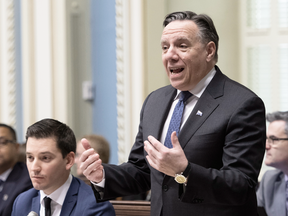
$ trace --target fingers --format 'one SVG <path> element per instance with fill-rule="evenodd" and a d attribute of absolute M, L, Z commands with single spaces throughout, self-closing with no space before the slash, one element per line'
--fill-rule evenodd
<path fill-rule="evenodd" d="M 144 141 L 144 148 L 146 152 L 147 152 L 150 157 L 156 158 L 159 151 L 163 145 L 156 139 L 152 136 L 148 136 L 148 140 Z"/>
<path fill-rule="evenodd" d="M 82 172 L 86 177 L 88 179 L 91 181 L 98 182 L 102 181 L 103 177 L 103 171 L 102 160 L 101 160 L 99 155 L 95 152 L 93 148 L 88 148 L 88 150 L 84 151 L 80 157 L 79 159 L 80 163 L 80 168 Z M 81 141 L 83 144 L 82 140 Z"/>
<path fill-rule="evenodd" d="M 85 150 L 87 150 L 91 148 L 91 147 L 88 140 L 84 138 L 82 140 L 81 138 L 81 143 Z"/>
<path fill-rule="evenodd" d="M 83 172 L 83 173 L 86 177 L 88 179 L 91 181 L 98 183 L 102 181 L 103 177 L 103 171 L 102 160 L 100 159 L 98 154 L 96 154 L 88 157 L 86 161 L 83 163 L 81 163 L 80 168 Z"/>
<path fill-rule="evenodd" d="M 174 148 L 180 145 L 177 135 L 176 131 L 174 131 L 173 133 L 172 131 L 171 138 L 171 142 L 173 146 L 173 148 Z"/>
<path fill-rule="evenodd" d="M 174 148 L 168 148 L 152 136 L 148 136 L 148 141 L 147 139 L 144 143 L 144 148 L 147 153 L 147 154 L 146 158 L 149 164 L 155 169 L 167 175 L 171 176 L 175 176 L 175 173 L 179 173 L 185 170 L 185 169 L 187 165 L 188 161 L 180 144 L 177 135 L 175 131 L 171 135 L 171 140 L 173 147 Z"/>

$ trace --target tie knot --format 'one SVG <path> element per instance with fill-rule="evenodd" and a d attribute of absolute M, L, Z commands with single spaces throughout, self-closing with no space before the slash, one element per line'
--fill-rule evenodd
<path fill-rule="evenodd" d="M 49 207 L 50 208 L 51 200 L 52 199 L 46 196 L 45 198 L 44 196 L 44 200 L 45 208 Z"/>
<path fill-rule="evenodd" d="M 193 95 L 188 91 L 182 91 L 180 94 L 179 100 L 184 102 L 185 103 L 189 98 L 190 97 Z"/>

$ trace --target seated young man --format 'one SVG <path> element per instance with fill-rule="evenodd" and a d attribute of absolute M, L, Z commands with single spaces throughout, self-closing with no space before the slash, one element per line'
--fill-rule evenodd
<path fill-rule="evenodd" d="M 76 148 L 76 140 L 73 131 L 66 125 L 56 120 L 50 119 L 44 119 L 33 124 L 27 129 L 26 138 L 27 145 L 26 147 L 27 165 L 30 177 L 34 188 L 31 189 L 19 195 L 15 201 L 13 207 L 12 216 L 27 216 L 30 212 L 34 212 L 41 216 L 64 216 L 73 215 L 78 216 L 101 215 L 114 216 L 115 212 L 112 205 L 108 202 L 97 203 L 91 188 L 81 180 L 71 175 L 70 170 L 74 163 Z"/>

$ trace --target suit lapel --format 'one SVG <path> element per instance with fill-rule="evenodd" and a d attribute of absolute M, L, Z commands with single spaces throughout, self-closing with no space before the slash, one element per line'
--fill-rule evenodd
<path fill-rule="evenodd" d="M 205 95 L 203 94 L 197 103 L 190 115 L 179 135 L 179 141 L 183 149 L 194 134 L 197 130 L 206 120 L 217 107 L 219 103 L 215 101 L 212 97 L 207 94 Z M 196 115 L 198 111 L 202 112 L 202 116 L 198 115 Z"/>
<path fill-rule="evenodd" d="M 283 172 L 280 172 L 280 174 L 275 182 L 274 187 L 274 191 L 278 192 L 280 193 L 275 193 L 275 195 L 274 199 L 277 200 L 275 207 L 274 205 L 275 215 L 286 215 L 286 187 L 285 176 Z M 283 191 L 285 192 L 280 192 Z"/>
<path fill-rule="evenodd" d="M 40 194 L 38 190 L 37 192 L 37 196 L 32 199 L 32 202 L 31 211 L 33 211 L 39 214 L 37 215 L 40 215 Z"/>
<path fill-rule="evenodd" d="M 160 141 L 163 128 L 169 112 L 170 108 L 177 93 L 177 90 L 171 86 L 162 94 L 164 94 L 157 97 L 156 101 L 158 102 L 152 101 L 152 106 L 147 106 L 147 108 L 152 110 L 148 110 L 148 113 L 152 113 L 151 118 L 147 119 L 148 118 L 142 120 L 147 121 L 147 124 L 150 125 L 148 132 L 143 136 L 149 135 L 153 135 L 156 139 Z M 156 179 L 159 179 L 160 182 L 162 182 L 165 175 L 161 172 L 153 172 L 153 175 L 157 175 Z M 153 124 L 150 123 L 153 122 Z M 157 112 L 154 111 L 156 110 Z"/>
<path fill-rule="evenodd" d="M 70 215 L 75 206 L 77 201 L 77 197 L 80 184 L 76 179 L 74 176 L 70 186 L 65 198 L 60 215 L 61 216 L 65 216 Z"/>
<path fill-rule="evenodd" d="M 215 75 L 203 93 L 199 99 L 197 103 L 179 134 L 179 141 L 183 149 L 191 138 L 195 133 L 200 126 L 202 125 L 218 106 L 219 104 L 216 98 L 223 96 L 224 93 L 225 77 L 217 66 L 215 66 L 216 70 L 216 74 Z M 199 110 L 202 114 L 202 116 L 196 114 Z"/>
<path fill-rule="evenodd" d="M 146 106 L 147 108 L 146 112 L 150 114 L 148 118 L 143 119 L 149 127 L 147 132 L 148 133 L 143 136 L 149 135 L 153 135 L 156 139 L 160 140 L 164 124 L 166 120 L 172 103 L 174 98 L 175 98 L 177 91 L 176 89 L 171 86 L 167 90 L 160 95 L 151 102 L 151 106 Z"/>
<path fill-rule="evenodd" d="M 14 191 L 17 187 L 18 185 L 16 183 L 17 178 L 19 178 L 18 174 L 19 172 L 19 165 L 20 164 L 16 163 L 12 170 L 7 179 L 4 183 L 3 185 L 3 189 L 0 193 L 1 197 L 0 196 L 1 201 L 2 199 L 6 201 L 7 200 L 12 196 L 13 198 Z"/>

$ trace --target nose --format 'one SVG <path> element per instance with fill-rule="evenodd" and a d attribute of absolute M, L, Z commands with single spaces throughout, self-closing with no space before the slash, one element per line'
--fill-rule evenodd
<path fill-rule="evenodd" d="M 34 158 L 33 162 L 30 162 L 31 164 L 30 163 L 31 171 L 36 172 L 40 172 L 41 170 L 41 168 L 39 160 L 35 159 Z"/>
<path fill-rule="evenodd" d="M 271 145 L 268 138 L 267 140 L 266 138 L 266 150 L 269 149 L 270 149 Z"/>
<path fill-rule="evenodd" d="M 164 53 L 164 57 L 165 57 L 167 61 L 172 61 L 170 60 L 174 61 L 178 61 L 179 57 L 176 49 L 174 46 L 170 46 L 168 50 Z"/>

